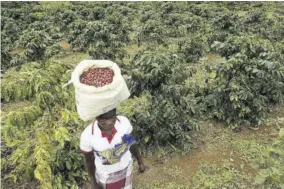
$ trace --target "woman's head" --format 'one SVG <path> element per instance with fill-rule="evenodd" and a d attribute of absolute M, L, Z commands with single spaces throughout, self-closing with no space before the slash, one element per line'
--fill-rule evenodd
<path fill-rule="evenodd" d="M 116 120 L 116 109 L 114 109 L 110 110 L 110 111 L 100 115 L 97 117 L 96 118 L 100 127 L 104 130 L 107 131 L 112 130 L 115 124 Z"/>

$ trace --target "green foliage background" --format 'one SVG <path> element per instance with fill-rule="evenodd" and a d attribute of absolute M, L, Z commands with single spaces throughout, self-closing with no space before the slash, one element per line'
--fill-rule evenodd
<path fill-rule="evenodd" d="M 134 133 L 142 149 L 146 151 L 161 147 L 177 150 L 189 151 L 191 147 L 191 133 L 199 128 L 199 119 L 213 119 L 224 122 L 234 130 L 244 126 L 262 124 L 269 109 L 269 105 L 283 103 L 284 97 L 284 28 L 283 3 L 279 2 L 1 2 L 1 69 L 4 73 L 1 84 L 1 100 L 5 105 L 25 101 L 29 102 L 28 106 L 2 112 L 2 147 L 1 152 L 2 188 L 12 188 L 18 185 L 24 186 L 31 182 L 40 182 L 40 188 L 79 188 L 87 177 L 83 167 L 83 159 L 79 152 L 79 135 L 87 124 L 81 121 L 76 112 L 73 87 L 61 88 L 70 78 L 71 72 L 80 60 L 75 58 L 63 59 L 77 52 L 90 54 L 83 58 L 110 59 L 119 64 L 132 94 L 131 98 L 119 107 L 119 112 L 129 117 L 134 127 Z M 277 151 L 277 156 L 269 154 L 261 166 L 265 168 L 257 179 L 258 184 L 264 183 L 272 187 L 283 187 L 284 180 L 283 175 L 276 167 L 283 165 L 283 151 Z M 204 61 L 203 57 L 211 53 L 223 57 L 221 62 Z M 268 151 L 274 154 L 280 142 L 276 141 Z M 139 49 L 134 54 L 126 50 L 130 46 Z M 68 43 L 72 48 L 65 48 L 61 42 Z M 273 167 L 271 172 L 266 171 L 269 167 Z M 283 136 L 282 129 L 279 136 Z"/>

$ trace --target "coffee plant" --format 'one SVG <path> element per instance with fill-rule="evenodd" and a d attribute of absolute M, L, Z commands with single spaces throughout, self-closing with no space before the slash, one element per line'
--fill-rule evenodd
<path fill-rule="evenodd" d="M 24 31 L 21 37 L 18 42 L 19 47 L 23 47 L 26 49 L 24 53 L 27 58 L 28 61 L 32 61 L 46 59 L 58 53 L 60 49 L 59 45 L 54 43 L 57 40 L 52 39 L 47 33 L 40 31 L 31 30 L 33 31 Z M 52 45 L 54 49 L 49 49 Z"/>
<path fill-rule="evenodd" d="M 9 170 L 9 173 L 5 175 L 4 179 L 12 178 L 16 182 L 19 180 L 37 178 L 41 184 L 41 188 L 74 188 L 79 183 L 83 174 L 83 164 L 82 157 L 77 153 L 78 137 L 70 138 L 70 134 L 78 133 L 76 129 L 79 129 L 81 124 L 78 117 L 75 113 L 75 105 L 66 99 L 74 98 L 74 92 L 70 91 L 62 90 L 61 85 L 68 80 L 68 76 L 70 77 L 71 72 L 63 78 L 62 75 L 72 67 L 67 67 L 55 62 L 46 62 L 44 69 L 40 65 L 27 67 L 22 70 L 24 76 L 13 76 L 19 78 L 24 77 L 23 82 L 27 82 L 29 87 L 27 92 L 23 92 L 22 83 L 14 83 L 13 80 L 8 80 L 2 85 L 5 90 L 9 86 L 15 86 L 13 90 L 17 93 L 8 92 L 3 94 L 4 100 L 9 100 L 17 98 L 16 93 L 31 94 L 24 98 L 33 102 L 31 106 L 10 112 L 4 115 L 4 123 L 2 132 L 5 148 L 12 152 L 6 156 L 7 161 L 3 165 L 3 170 Z M 12 75 L 14 73 L 6 73 Z M 73 162 L 77 162 L 75 166 Z"/>
<path fill-rule="evenodd" d="M 136 126 L 144 131 L 146 136 L 149 136 L 148 141 L 150 143 L 152 142 L 157 145 L 161 145 L 168 144 L 173 147 L 177 145 L 183 149 L 188 150 L 190 149 L 190 145 L 186 145 L 190 142 L 190 136 L 187 131 L 198 129 L 197 121 L 193 118 L 198 114 L 199 105 L 197 103 L 198 100 L 190 90 L 182 85 L 188 76 L 183 66 L 183 60 L 178 58 L 178 56 L 169 54 L 158 54 L 158 52 L 145 52 L 137 55 L 137 59 L 133 60 L 133 66 L 131 73 L 131 80 L 129 84 L 132 94 L 139 96 L 144 91 L 149 91 L 150 94 L 156 97 L 151 99 L 150 111 L 152 113 L 142 117 L 138 116 L 134 118 L 133 123 L 140 123 Z M 187 118 L 187 115 L 192 115 L 191 119 Z M 165 127 L 166 124 L 170 127 Z M 180 141 L 184 141 L 181 144 Z"/>
<path fill-rule="evenodd" d="M 284 86 L 284 66 L 275 57 L 271 56 L 275 51 L 271 45 L 266 41 L 253 38 L 237 37 L 233 37 L 228 39 L 225 43 L 215 42 L 212 48 L 216 49 L 219 53 L 227 59 L 227 62 L 208 68 L 212 73 L 212 78 L 208 79 L 214 79 L 213 83 L 209 86 L 210 94 L 205 99 L 208 106 L 213 112 L 214 116 L 221 120 L 225 120 L 228 124 L 235 123 L 239 124 L 244 123 L 254 123 L 261 124 L 265 115 L 268 110 L 268 104 L 272 102 L 277 103 L 283 102 Z"/>
<path fill-rule="evenodd" d="M 142 42 L 149 44 L 153 42 L 155 43 L 162 44 L 166 43 L 164 40 L 164 36 L 167 32 L 167 31 L 158 21 L 154 20 L 149 20 L 137 28 L 135 36 L 137 39 L 138 46 L 140 46 Z"/>

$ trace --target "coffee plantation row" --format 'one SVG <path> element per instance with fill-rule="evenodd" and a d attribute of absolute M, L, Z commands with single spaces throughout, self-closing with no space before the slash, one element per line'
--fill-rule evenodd
<path fill-rule="evenodd" d="M 79 148 L 79 135 L 87 124 L 79 119 L 75 105 L 74 90 L 72 86 L 62 87 L 68 81 L 75 66 L 79 63 L 71 59 L 63 61 L 62 58 L 78 52 L 87 53 L 92 59 L 108 59 L 117 63 L 121 68 L 131 93 L 131 98 L 119 107 L 118 111 L 130 119 L 134 127 L 134 134 L 145 153 L 160 147 L 165 149 L 191 151 L 191 134 L 199 129 L 199 121 L 204 119 L 215 120 L 226 123 L 229 127 L 237 131 L 244 127 L 252 127 L 263 124 L 271 105 L 284 103 L 284 4 L 280 2 L 1 2 L 1 69 L 3 73 L 1 89 L 1 101 L 4 106 L 26 101 L 26 106 L 2 112 L 2 147 L 1 152 L 2 188 L 28 187 L 29 183 L 36 183 L 34 188 L 53 189 L 79 188 L 87 178 Z M 273 188 L 283 186 L 283 167 L 277 176 L 269 176 L 259 178 L 259 184 L 265 184 Z M 283 150 L 273 153 L 280 154 L 270 166 L 277 166 L 283 155 Z M 204 58 L 211 54 L 221 57 L 215 62 Z M 283 143 L 283 131 L 275 145 Z M 62 42 L 69 44 L 71 48 L 63 48 Z M 133 55 L 129 47 L 137 49 Z M 263 161 L 262 167 L 268 166 Z"/>

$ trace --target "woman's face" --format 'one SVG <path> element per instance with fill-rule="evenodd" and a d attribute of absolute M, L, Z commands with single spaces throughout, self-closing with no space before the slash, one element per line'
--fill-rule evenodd
<path fill-rule="evenodd" d="M 107 115 L 107 114 L 99 118 L 97 118 L 97 120 L 101 128 L 105 131 L 109 131 L 113 129 L 116 121 L 116 114 Z"/>

